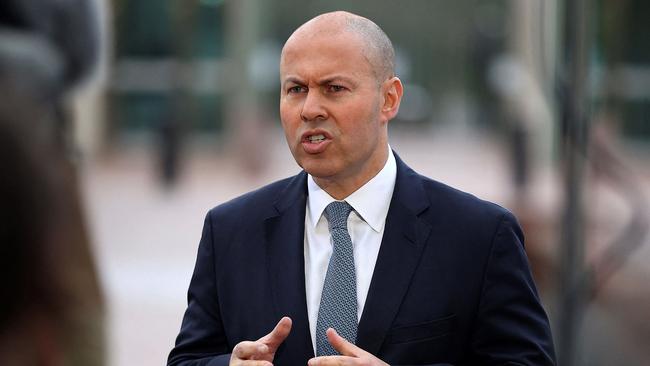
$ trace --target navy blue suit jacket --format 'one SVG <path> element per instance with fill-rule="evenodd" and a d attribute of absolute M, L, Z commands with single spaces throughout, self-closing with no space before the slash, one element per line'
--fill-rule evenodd
<path fill-rule="evenodd" d="M 505 209 L 417 174 L 397 158 L 397 179 L 386 222 L 385 231 L 362 316 L 358 326 L 357 345 L 392 365 L 454 364 L 458 365 L 554 365 L 554 353 L 548 319 L 540 303 L 523 247 L 523 234 L 513 215 Z M 240 341 L 257 339 L 271 331 L 282 316 L 290 316 L 294 322 L 291 332 L 276 354 L 274 365 L 303 366 L 313 355 L 307 312 L 304 276 L 304 225 L 307 194 L 306 173 L 302 172 L 294 177 L 279 181 L 211 209 L 206 217 L 195 268 L 188 292 L 188 305 L 175 346 L 169 356 L 168 365 L 188 366 L 209 365 L 227 365 L 233 347 Z"/>

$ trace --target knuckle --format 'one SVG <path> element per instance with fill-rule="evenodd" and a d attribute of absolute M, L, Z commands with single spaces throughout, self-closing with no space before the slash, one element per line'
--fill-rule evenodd
<path fill-rule="evenodd" d="M 252 342 L 248 341 L 243 341 L 239 343 L 233 348 L 233 354 L 240 358 L 244 357 L 247 354 L 251 352 L 252 344 Z"/>

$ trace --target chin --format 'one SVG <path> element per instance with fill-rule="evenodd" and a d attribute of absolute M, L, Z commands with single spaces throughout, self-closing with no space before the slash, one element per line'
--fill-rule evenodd
<path fill-rule="evenodd" d="M 335 175 L 337 171 L 335 167 L 330 164 L 326 161 L 313 161 L 316 159 L 305 159 L 298 164 L 308 173 L 314 177 L 321 178 L 325 178 L 330 177 Z"/>

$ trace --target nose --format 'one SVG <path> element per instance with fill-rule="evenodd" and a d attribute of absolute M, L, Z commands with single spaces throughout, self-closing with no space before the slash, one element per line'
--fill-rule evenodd
<path fill-rule="evenodd" d="M 301 119 L 305 122 L 328 119 L 327 112 L 323 105 L 320 95 L 317 90 L 310 89 L 307 93 L 304 100 L 301 111 Z"/>

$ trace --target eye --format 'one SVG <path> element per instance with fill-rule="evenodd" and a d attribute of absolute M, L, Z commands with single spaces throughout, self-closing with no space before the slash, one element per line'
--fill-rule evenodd
<path fill-rule="evenodd" d="M 287 89 L 287 93 L 290 94 L 300 93 L 305 91 L 305 88 L 301 86 L 297 85 L 295 86 L 290 87 Z"/>
<path fill-rule="evenodd" d="M 342 86 L 338 85 L 330 84 L 332 85 L 328 85 L 327 89 L 329 92 L 336 93 L 346 90 L 346 88 Z"/>

